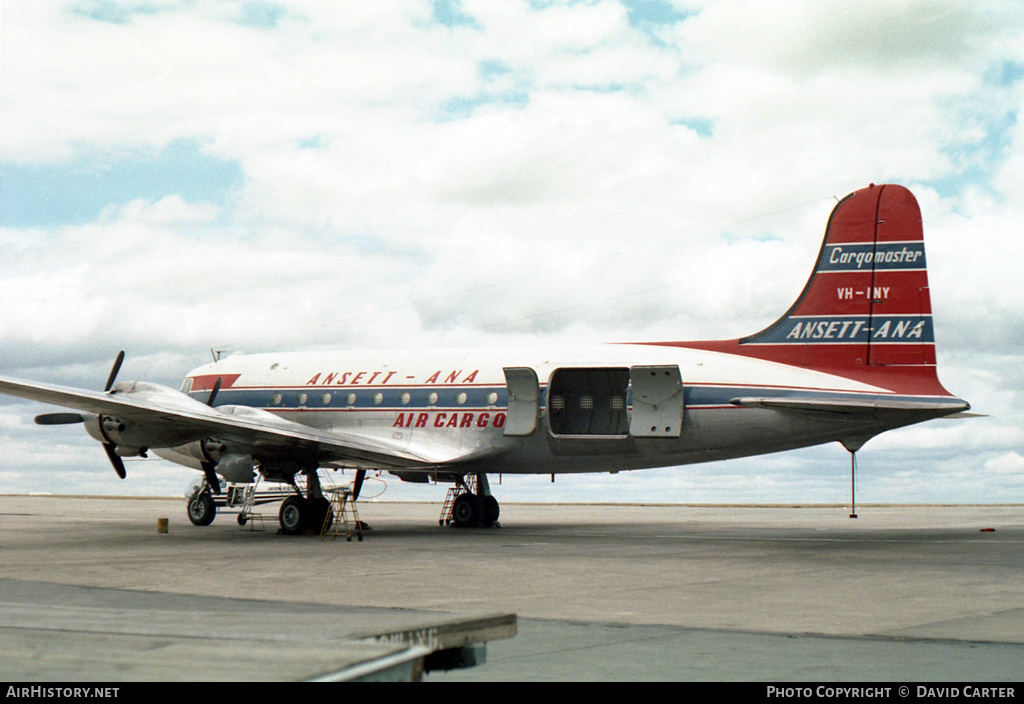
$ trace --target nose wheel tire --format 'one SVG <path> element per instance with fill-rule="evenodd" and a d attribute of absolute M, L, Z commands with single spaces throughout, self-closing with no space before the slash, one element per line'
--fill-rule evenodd
<path fill-rule="evenodd" d="M 309 503 L 306 499 L 293 495 L 285 499 L 282 503 L 279 513 L 279 520 L 282 533 L 288 535 L 296 535 L 300 534 L 304 531 L 310 509 Z"/>
<path fill-rule="evenodd" d="M 207 492 L 195 495 L 189 502 L 188 507 L 188 516 L 191 522 L 197 526 L 209 526 L 213 521 L 216 514 L 216 507 L 212 498 Z"/>

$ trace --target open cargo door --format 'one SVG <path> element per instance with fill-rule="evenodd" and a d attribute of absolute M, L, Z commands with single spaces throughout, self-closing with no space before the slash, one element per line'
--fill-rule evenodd
<path fill-rule="evenodd" d="M 538 423 L 540 394 L 537 374 L 533 369 L 526 367 L 505 367 L 504 371 L 508 395 L 508 412 L 503 432 L 505 436 L 519 437 L 532 435 L 535 431 Z"/>
<path fill-rule="evenodd" d="M 630 382 L 632 394 L 632 414 L 630 419 L 629 434 L 635 437 L 652 438 L 677 438 L 681 435 L 684 401 L 684 392 L 680 371 L 678 365 L 656 365 L 652 366 L 634 366 L 630 368 Z"/>

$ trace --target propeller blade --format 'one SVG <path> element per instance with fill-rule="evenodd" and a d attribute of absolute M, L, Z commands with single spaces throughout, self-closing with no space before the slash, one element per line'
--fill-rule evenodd
<path fill-rule="evenodd" d="M 353 501 L 357 500 L 359 495 L 365 478 L 366 470 L 361 469 L 356 471 L 356 476 L 352 493 L 352 497 Z"/>
<path fill-rule="evenodd" d="M 218 377 L 207 401 L 207 405 L 212 408 L 215 399 L 221 387 L 222 382 L 222 378 Z"/>
<path fill-rule="evenodd" d="M 219 479 L 214 469 L 215 465 L 210 462 L 203 462 L 202 466 L 207 482 L 214 494 L 221 494 L 221 489 Z"/>
<path fill-rule="evenodd" d="M 104 449 L 117 475 L 123 480 L 126 476 L 125 466 L 122 459 L 116 452 L 115 445 L 107 443 L 103 443 Z"/>
<path fill-rule="evenodd" d="M 122 350 L 118 354 L 107 381 L 103 392 L 109 392 L 114 383 L 115 380 L 125 356 L 125 352 Z"/>
<path fill-rule="evenodd" d="M 39 425 L 55 425 L 79 423 L 84 422 L 83 416 L 77 413 L 52 413 L 48 414 L 35 415 L 34 422 Z"/>

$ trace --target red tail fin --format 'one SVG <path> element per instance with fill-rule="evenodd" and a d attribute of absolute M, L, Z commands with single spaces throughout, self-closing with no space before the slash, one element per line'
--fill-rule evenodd
<path fill-rule="evenodd" d="M 838 204 L 831 215 L 817 265 L 798 300 L 788 312 L 769 328 L 739 341 L 741 346 L 776 347 L 756 354 L 790 363 L 825 368 L 840 367 L 935 364 L 934 341 L 920 211 L 914 196 L 902 186 L 871 186 L 853 193 Z"/>
<path fill-rule="evenodd" d="M 801 295 L 787 313 L 766 329 L 742 339 L 717 343 L 678 343 L 828 371 L 850 377 L 869 378 L 892 389 L 892 377 L 900 376 L 900 387 L 909 391 L 948 393 L 938 384 L 934 367 L 936 358 L 920 209 L 911 191 L 898 185 L 870 186 L 844 197 L 831 214 L 817 263 Z"/>

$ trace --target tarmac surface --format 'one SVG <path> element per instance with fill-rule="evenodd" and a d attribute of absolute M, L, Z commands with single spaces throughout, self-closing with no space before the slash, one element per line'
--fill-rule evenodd
<path fill-rule="evenodd" d="M 1020 682 L 1024 664 L 1024 506 L 860 506 L 855 520 L 841 507 L 681 506 L 504 504 L 500 528 L 471 530 L 438 527 L 440 504 L 360 502 L 360 517 L 373 528 L 362 542 L 277 535 L 276 504 L 263 506 L 264 530 L 242 529 L 228 512 L 204 529 L 189 524 L 183 499 L 113 499 L 0 495 L 0 679 L 7 681 L 67 681 L 304 679 L 340 668 L 351 636 L 516 614 L 517 634 L 496 630 L 475 639 L 486 644 L 486 662 L 473 668 L 428 673 L 424 681 L 687 680 L 720 681 Z M 158 518 L 168 518 L 168 533 L 157 532 Z"/>

